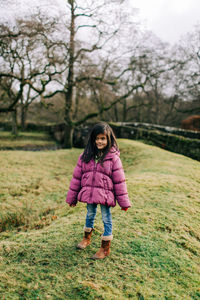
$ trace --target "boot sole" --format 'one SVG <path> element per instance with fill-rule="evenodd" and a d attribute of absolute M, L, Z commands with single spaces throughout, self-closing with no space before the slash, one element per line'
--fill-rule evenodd
<path fill-rule="evenodd" d="M 90 244 L 84 247 L 81 247 L 77 245 L 76 244 L 76 249 L 83 250 L 87 248 Z"/>
<path fill-rule="evenodd" d="M 108 256 L 103 257 L 105 258 L 100 258 L 92 257 L 89 259 L 96 260 L 101 260 L 106 258 Z"/>
<path fill-rule="evenodd" d="M 87 247 L 84 248 L 77 246 L 76 245 L 76 249 L 81 250 L 83 250 Z"/>

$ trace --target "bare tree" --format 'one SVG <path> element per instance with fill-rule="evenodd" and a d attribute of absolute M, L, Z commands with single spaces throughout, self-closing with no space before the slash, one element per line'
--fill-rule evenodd
<path fill-rule="evenodd" d="M 74 128 L 88 120 L 97 116 L 102 116 L 103 112 L 109 110 L 118 102 L 126 98 L 131 94 L 133 90 L 144 85 L 140 82 L 139 84 L 129 86 L 127 90 L 120 90 L 116 93 L 111 103 L 103 103 L 102 99 L 98 94 L 97 90 L 101 85 L 101 89 L 106 89 L 113 95 L 113 87 L 127 71 L 122 72 L 117 70 L 111 75 L 110 68 L 112 64 L 108 63 L 104 69 L 101 58 L 109 57 L 109 61 L 114 60 L 120 57 L 120 49 L 124 48 L 119 44 L 118 40 L 121 30 L 124 30 L 127 24 L 122 22 L 122 17 L 126 16 L 122 13 L 123 3 L 128 12 L 125 1 L 114 1 L 100 0 L 95 2 L 91 0 L 84 3 L 80 1 L 68 0 L 67 5 L 67 16 L 70 22 L 67 33 L 69 40 L 69 47 L 68 51 L 69 55 L 67 63 L 68 64 L 67 73 L 59 78 L 60 87 L 51 93 L 46 93 L 43 98 L 48 98 L 53 96 L 58 93 L 63 93 L 65 97 L 65 124 L 64 147 L 72 147 L 72 136 Z M 76 110 L 74 104 L 79 102 L 78 97 L 79 93 L 78 89 L 83 83 L 92 89 L 93 104 L 96 100 L 97 107 L 96 111 L 90 111 L 79 119 L 77 119 L 74 113 Z M 79 33 L 85 31 L 83 34 L 87 37 L 83 40 L 82 35 Z M 127 69 L 125 61 L 123 68 Z M 118 12 L 114 17 L 114 11 Z M 127 52 L 127 47 L 125 47 Z"/>
<path fill-rule="evenodd" d="M 173 107 L 173 114 L 177 124 L 180 126 L 182 121 L 186 116 L 190 116 L 196 114 L 200 114 L 200 75 L 199 77 L 200 71 L 200 27 L 197 25 L 193 32 L 189 33 L 182 38 L 179 44 L 174 46 L 172 50 L 171 55 L 174 59 L 178 61 L 177 67 L 171 72 L 170 77 L 172 78 L 171 83 L 171 97 L 169 98 Z"/>
<path fill-rule="evenodd" d="M 56 49 L 59 45 L 59 49 L 60 49 L 62 42 L 57 40 L 52 40 L 52 32 L 55 27 L 55 20 L 51 20 L 45 21 L 40 15 L 36 15 L 28 20 L 18 20 L 15 26 L 11 28 L 7 25 L 0 24 L 0 59 L 1 63 L 0 76 L 0 85 L 5 94 L 4 98 L 1 98 L 0 109 L 0 113 L 16 112 L 16 108 L 19 101 L 21 102 L 22 114 L 22 126 L 26 118 L 24 117 L 30 103 L 39 97 L 45 90 L 45 89 L 55 75 L 62 73 L 65 66 L 60 67 L 65 57 L 60 58 L 56 53 Z"/>

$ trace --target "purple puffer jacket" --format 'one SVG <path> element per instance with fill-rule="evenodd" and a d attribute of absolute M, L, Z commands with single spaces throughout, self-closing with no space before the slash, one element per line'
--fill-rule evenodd
<path fill-rule="evenodd" d="M 88 163 L 83 162 L 81 159 L 82 153 L 80 156 L 77 165 L 74 170 L 73 175 L 67 195 L 66 201 L 69 205 L 73 204 L 75 205 L 78 201 L 91 204 L 93 203 L 106 205 L 114 207 L 116 204 L 116 199 L 120 207 L 127 208 L 131 206 L 128 196 L 124 173 L 121 161 L 119 155 L 121 154 L 115 148 L 111 148 L 110 152 L 106 156 L 104 159 L 103 166 L 99 163 L 95 163 L 93 159 Z"/>

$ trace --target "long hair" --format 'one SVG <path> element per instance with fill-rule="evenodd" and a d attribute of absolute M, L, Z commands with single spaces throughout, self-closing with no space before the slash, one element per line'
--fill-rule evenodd
<path fill-rule="evenodd" d="M 96 139 L 97 135 L 101 134 L 105 134 L 107 137 L 107 146 L 102 150 L 103 154 L 100 159 L 99 161 L 102 163 L 106 155 L 110 150 L 113 146 L 115 149 L 115 151 L 118 150 L 118 147 L 115 135 L 112 129 L 108 124 L 104 122 L 100 122 L 95 125 L 90 132 L 87 144 L 84 151 L 81 160 L 87 163 L 90 161 L 90 160 L 95 158 L 95 156 L 97 156 L 99 152 L 98 148 L 96 146 Z"/>

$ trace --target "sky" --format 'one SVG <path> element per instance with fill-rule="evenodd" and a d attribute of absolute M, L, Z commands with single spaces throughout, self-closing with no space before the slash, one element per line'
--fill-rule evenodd
<path fill-rule="evenodd" d="M 189 32 L 193 31 L 195 25 L 200 24 L 200 0 L 129 0 L 129 3 L 134 7 L 140 9 L 137 15 L 137 19 L 142 23 L 142 28 L 153 31 L 154 33 L 164 41 L 173 44 L 177 42 L 178 43 L 182 36 Z M 44 8 L 51 7 L 54 11 L 60 6 L 64 9 L 63 3 L 64 5 L 65 0 L 0 0 L 0 11 L 1 9 L 0 17 L 1 19 L 7 16 L 12 17 L 12 12 L 9 12 L 7 5 L 9 2 L 13 5 L 16 3 L 15 13 L 19 14 L 19 13 L 25 9 L 32 11 L 36 5 Z"/>
<path fill-rule="evenodd" d="M 145 29 L 153 31 L 160 38 L 165 41 L 173 44 L 179 41 L 183 35 L 194 30 L 194 26 L 200 23 L 200 0 L 130 0 L 131 6 L 139 8 L 139 13 L 138 18 L 143 21 L 143 26 Z"/>

